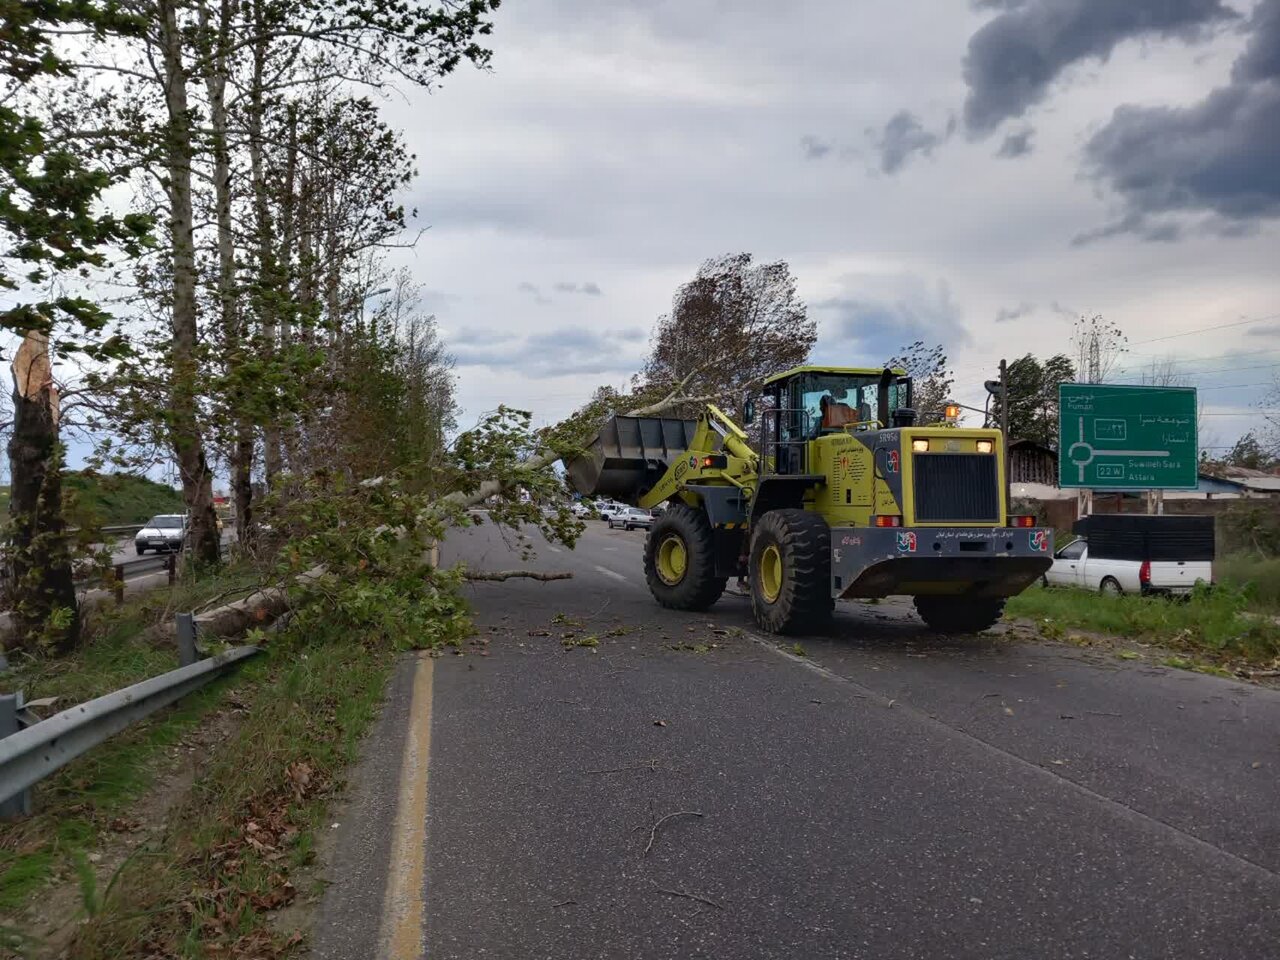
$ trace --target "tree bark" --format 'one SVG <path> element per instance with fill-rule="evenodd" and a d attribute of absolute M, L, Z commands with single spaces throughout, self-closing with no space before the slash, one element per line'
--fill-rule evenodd
<path fill-rule="evenodd" d="M 273 232 L 264 159 L 263 119 L 267 108 L 263 96 L 269 41 L 261 0 L 253 0 L 254 37 L 247 121 L 249 136 L 250 176 L 252 186 L 257 270 L 257 282 L 255 286 L 256 313 L 260 324 L 261 347 L 269 363 L 277 357 L 277 316 L 287 290 L 287 282 L 279 272 L 273 245 Z M 264 437 L 264 452 L 266 476 L 268 486 L 280 470 L 278 417 L 268 417 Z"/>
<path fill-rule="evenodd" d="M 183 494 L 188 512 L 188 540 L 198 565 L 211 565 L 220 562 L 220 546 L 212 495 L 212 474 L 208 465 L 198 412 L 199 366 L 196 350 L 198 333 L 197 282 L 193 227 L 192 176 L 192 123 L 187 94 L 187 74 L 183 59 L 183 41 L 174 0 L 157 0 L 167 121 L 165 153 L 170 220 L 170 247 L 173 275 L 170 435 L 183 486 Z"/>
<path fill-rule="evenodd" d="M 14 630 L 10 640 L 14 647 L 37 653 L 43 646 L 63 654 L 79 644 L 81 620 L 74 586 L 69 542 L 62 513 L 61 488 L 62 450 L 59 440 L 57 390 L 52 381 L 47 336 L 29 331 L 13 362 L 13 429 L 8 448 L 11 476 L 10 504 L 11 540 L 9 549 L 11 602 Z"/>
<path fill-rule="evenodd" d="M 225 92 L 228 74 L 228 49 L 233 12 L 230 0 L 221 0 L 218 25 L 211 29 L 207 6 L 202 3 L 200 9 L 201 26 L 212 47 L 205 60 L 205 76 L 210 108 L 210 127 L 213 162 L 218 264 L 217 291 L 227 366 L 231 376 L 229 411 L 234 421 L 235 438 L 230 455 L 231 480 L 236 513 L 236 529 L 241 544 L 248 543 L 252 527 L 252 473 L 254 446 L 252 427 L 244 411 L 246 385 L 236 374 L 237 368 L 242 368 L 248 343 L 247 325 L 237 303 L 235 239 L 232 217 L 232 177 Z"/>

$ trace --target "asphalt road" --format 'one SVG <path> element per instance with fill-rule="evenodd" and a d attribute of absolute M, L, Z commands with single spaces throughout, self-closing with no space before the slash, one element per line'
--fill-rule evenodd
<path fill-rule="evenodd" d="M 472 584 L 479 635 L 462 656 L 406 661 L 391 686 L 386 713 L 366 748 L 349 808 L 341 813 L 334 867 L 316 927 L 314 957 L 551 958 L 1251 958 L 1280 957 L 1280 692 L 1058 646 L 995 637 L 950 641 L 929 635 L 902 604 L 842 604 L 828 634 L 777 643 L 756 633 L 746 599 L 727 595 L 706 615 L 664 612 L 647 595 L 640 562 L 644 532 L 610 532 L 594 522 L 576 552 L 541 544 L 534 569 L 572 571 L 572 581 Z M 526 566 L 491 527 L 448 543 L 444 558 L 491 570 Z M 562 646 L 588 637 L 599 646 Z"/>

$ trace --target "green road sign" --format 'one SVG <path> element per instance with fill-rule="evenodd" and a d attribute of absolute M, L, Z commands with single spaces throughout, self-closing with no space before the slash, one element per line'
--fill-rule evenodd
<path fill-rule="evenodd" d="M 1071 383 L 1059 386 L 1059 487 L 1110 490 L 1195 489 L 1198 485 L 1197 399 L 1195 389 Z"/>

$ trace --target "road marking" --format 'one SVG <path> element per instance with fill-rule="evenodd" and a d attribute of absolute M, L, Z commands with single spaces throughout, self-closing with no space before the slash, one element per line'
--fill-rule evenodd
<path fill-rule="evenodd" d="M 380 956 L 386 960 L 417 960 L 425 953 L 424 941 L 426 828 L 434 659 L 422 653 L 415 664 L 408 730 L 401 767 L 399 793 L 382 922 Z"/>
<path fill-rule="evenodd" d="M 627 577 L 601 565 L 594 565 L 594 569 L 603 574 L 610 577 L 623 582 L 629 582 Z"/>
<path fill-rule="evenodd" d="M 749 631 L 743 631 L 746 637 L 775 654 L 825 678 L 858 691 L 865 700 L 895 711 L 925 726 L 975 745 L 980 749 L 999 755 L 1038 778 L 1053 781 L 1059 786 L 1097 803 L 1121 820 L 1134 820 L 1182 845 L 1227 859 L 1257 879 L 1274 882 L 1280 875 L 1267 866 L 1225 849 L 1181 828 L 1135 808 L 1122 800 L 1100 793 L 1055 771 L 914 707 L 905 704 L 833 670 L 781 647 L 766 637 Z"/>

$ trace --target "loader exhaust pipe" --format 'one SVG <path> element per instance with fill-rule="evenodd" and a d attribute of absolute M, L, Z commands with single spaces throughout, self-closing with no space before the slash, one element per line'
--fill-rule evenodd
<path fill-rule="evenodd" d="M 890 427 L 889 406 L 889 387 L 897 377 L 893 370 L 885 368 L 882 372 L 879 383 L 877 411 L 877 418 L 882 428 Z"/>

